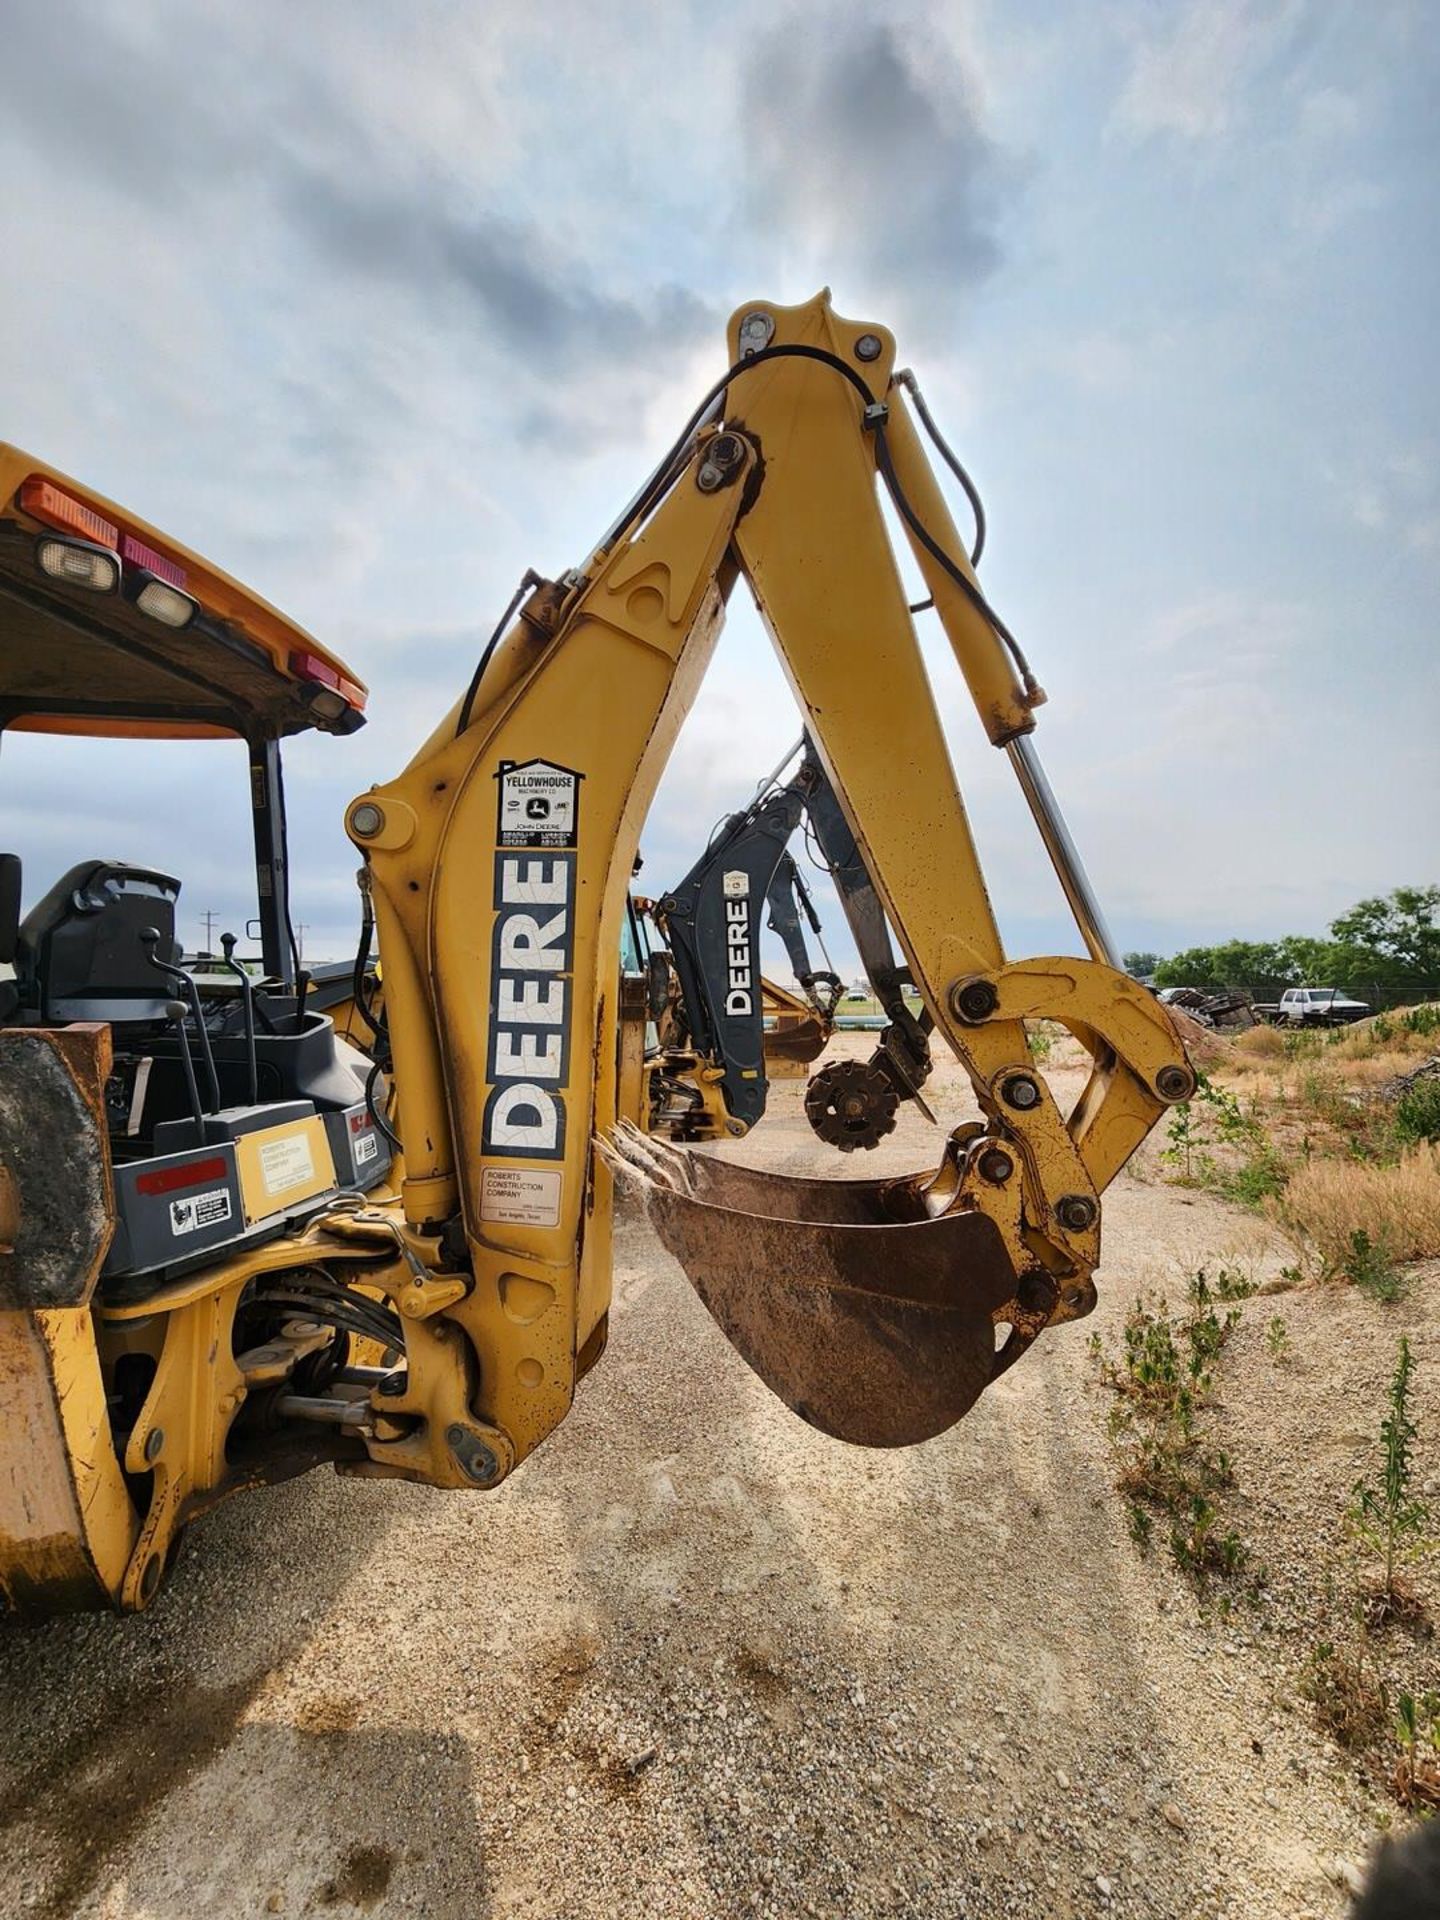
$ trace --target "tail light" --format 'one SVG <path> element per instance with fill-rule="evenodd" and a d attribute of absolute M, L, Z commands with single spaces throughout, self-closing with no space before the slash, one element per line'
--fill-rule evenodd
<path fill-rule="evenodd" d="M 182 590 L 188 585 L 186 571 L 179 563 L 128 533 L 120 536 L 119 550 L 126 569 L 134 568 L 152 576 L 174 588 Z"/>
<path fill-rule="evenodd" d="M 324 719 L 338 719 L 349 709 L 364 710 L 365 692 L 357 685 L 346 678 L 330 663 L 307 651 L 295 650 L 289 656 L 290 672 L 312 686 L 306 700 L 312 712 Z"/>

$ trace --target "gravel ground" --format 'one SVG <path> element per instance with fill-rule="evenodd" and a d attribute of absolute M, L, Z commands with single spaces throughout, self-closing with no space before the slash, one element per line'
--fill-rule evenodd
<path fill-rule="evenodd" d="M 1175 1575 L 1136 1556 L 1110 1482 L 1103 1413 L 1083 1327 L 1046 1338 L 955 1431 L 919 1449 L 874 1455 L 825 1440 L 792 1416 L 744 1369 L 640 1218 L 620 1220 L 611 1349 L 562 1431 L 497 1494 L 466 1496 L 317 1475 L 230 1503 L 195 1530 L 156 1608 L 138 1620 L 93 1616 L 0 1636 L 0 1913 L 135 1920 L 271 1913 L 704 1919 L 710 1916 L 1144 1916 L 1146 1920 L 1330 1920 L 1373 1832 L 1374 1799 L 1280 1687 L 1282 1655 L 1253 1624 L 1205 1623 Z M 1227 1258 L 1269 1274 L 1288 1256 L 1255 1221 L 1213 1200 L 1126 1175 L 1109 1196 L 1098 1327 L 1114 1338 L 1132 1292 Z M 760 1140 L 741 1149 L 789 1170 L 902 1171 L 935 1158 L 937 1135 L 911 1117 L 860 1170 L 829 1156 L 803 1126 L 798 1083 L 782 1083 Z M 1329 1420 L 1336 1388 L 1319 1329 L 1326 1301 L 1297 1293 L 1282 1301 L 1296 1346 L 1280 1443 L 1291 1449 Z M 1303 1474 L 1260 1516 L 1271 1530 L 1308 1525 Z M 1256 1389 L 1240 1480 L 1264 1472 L 1265 1401 Z M 1352 1453 L 1375 1422 L 1343 1412 Z"/>

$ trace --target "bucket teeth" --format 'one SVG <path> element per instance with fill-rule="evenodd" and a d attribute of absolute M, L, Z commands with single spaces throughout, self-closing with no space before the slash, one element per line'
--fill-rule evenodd
<path fill-rule="evenodd" d="M 763 1173 L 706 1155 L 690 1154 L 623 1125 L 601 1151 L 619 1178 L 640 1196 L 663 1243 L 683 1268 L 718 1324 L 761 1379 L 801 1417 L 832 1436 L 864 1446 L 898 1446 L 934 1437 L 964 1416 L 996 1373 L 995 1316 L 1013 1297 L 1016 1279 L 999 1230 L 981 1213 L 960 1212 L 930 1217 L 924 1204 L 927 1177 L 853 1182 L 799 1179 Z"/>

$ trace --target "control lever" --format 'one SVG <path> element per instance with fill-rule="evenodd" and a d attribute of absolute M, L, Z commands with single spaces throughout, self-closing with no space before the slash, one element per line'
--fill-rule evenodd
<path fill-rule="evenodd" d="M 312 975 L 302 968 L 296 973 L 296 1003 L 293 1029 L 297 1034 L 304 1032 L 306 1002 Z"/>
<path fill-rule="evenodd" d="M 185 1023 L 189 1009 L 184 1001 L 177 999 L 167 1003 L 166 1014 L 173 1024 L 178 1038 L 183 1069 L 198 1138 L 203 1138 L 204 1110 L 201 1103 L 189 1038 Z"/>
<path fill-rule="evenodd" d="M 211 1098 L 211 1111 L 218 1111 L 221 1106 L 219 1083 L 208 1032 L 205 1026 L 198 988 L 192 976 L 181 967 L 159 958 L 158 951 L 162 936 L 155 927 L 140 930 L 139 938 L 146 951 L 149 964 L 158 971 L 178 982 L 189 1003 L 189 1008 L 194 1018 Z M 190 1058 L 188 1042 L 184 1034 L 183 1021 L 178 1026 L 186 1059 Z M 192 1088 L 194 1088 L 193 1066 L 190 1071 Z"/>
<path fill-rule="evenodd" d="M 236 936 L 229 931 L 220 935 L 225 965 L 240 981 L 243 1003 L 244 1031 L 247 1053 L 249 1105 L 258 1105 L 258 1075 L 252 982 L 248 970 L 234 959 L 234 950 L 237 943 Z"/>

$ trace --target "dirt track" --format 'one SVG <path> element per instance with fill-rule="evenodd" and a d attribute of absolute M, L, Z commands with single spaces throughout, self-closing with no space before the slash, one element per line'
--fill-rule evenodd
<path fill-rule="evenodd" d="M 479 1916 L 988 1915 L 1340 1916 L 1337 1859 L 1362 1859 L 1367 1831 L 1360 1792 L 1304 1718 L 1273 1703 L 1276 1669 L 1243 1628 L 1203 1626 L 1173 1576 L 1138 1560 L 1108 1482 L 1103 1415 L 1081 1328 L 1046 1340 L 956 1430 L 921 1450 L 870 1455 L 823 1440 L 783 1409 L 742 1366 L 643 1223 L 627 1214 L 620 1228 L 611 1350 L 564 1429 L 495 1496 L 450 1496 L 318 1475 L 225 1507 L 196 1531 L 153 1613 L 0 1633 L 0 1912 L 168 1919 L 271 1913 Z M 1238 1251 L 1260 1268 L 1277 1256 L 1253 1222 L 1216 1202 L 1122 1177 L 1108 1201 L 1099 1324 L 1114 1331 L 1133 1289 Z M 783 1085 L 761 1142 L 772 1165 L 827 1164 Z M 934 1158 L 935 1134 L 909 1120 L 862 1171 L 902 1170 Z"/>

